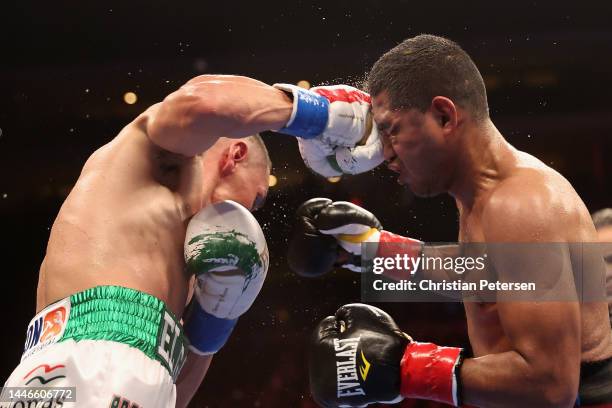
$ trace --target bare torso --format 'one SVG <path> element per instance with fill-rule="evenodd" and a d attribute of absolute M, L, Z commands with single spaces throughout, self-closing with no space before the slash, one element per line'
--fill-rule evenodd
<path fill-rule="evenodd" d="M 459 242 L 486 242 L 482 226 L 482 213 L 499 187 L 511 177 L 526 183 L 539 183 L 551 193 L 550 211 L 563 227 L 564 242 L 592 242 L 597 240 L 588 211 L 579 197 L 570 184 L 559 174 L 531 156 L 515 150 L 513 155 L 507 159 L 514 163 L 507 179 L 501 181 L 499 185 L 477 199 L 470 210 L 460 209 L 460 223 Z M 504 332 L 497 310 L 498 305 L 494 303 L 484 303 L 466 302 L 465 307 L 470 341 L 475 357 L 512 350 L 512 344 Z M 581 322 L 582 361 L 596 361 L 612 356 L 612 335 L 609 324 L 607 306 L 606 302 L 588 303 L 580 304 Z M 517 190 L 516 194 L 519 198 L 522 192 Z M 536 326 L 532 330 L 539 330 Z"/>
<path fill-rule="evenodd" d="M 183 245 L 186 225 L 191 216 L 200 209 L 206 197 L 202 180 L 201 157 L 187 158 L 164 151 L 151 142 L 146 134 L 146 124 L 153 107 L 124 128 L 114 140 L 99 149 L 88 159 L 76 184 L 62 206 L 52 228 L 45 258 L 41 266 L 37 295 L 37 312 L 50 303 L 82 290 L 99 285 L 117 285 L 137 289 L 163 300 L 176 315 L 181 315 L 188 296 L 190 277 L 184 272 Z"/>

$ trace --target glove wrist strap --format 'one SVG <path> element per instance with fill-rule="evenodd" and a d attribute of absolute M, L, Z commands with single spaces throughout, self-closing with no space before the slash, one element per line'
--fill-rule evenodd
<path fill-rule="evenodd" d="M 316 137 L 323 133 L 327 125 L 329 114 L 329 100 L 323 96 L 316 93 L 294 85 L 288 84 L 274 84 L 273 86 L 278 89 L 289 92 L 293 95 L 293 108 L 291 116 L 285 127 L 278 130 L 278 132 L 307 139 Z"/>
<path fill-rule="evenodd" d="M 443 347 L 430 343 L 411 342 L 406 348 L 400 364 L 401 376 L 400 392 L 403 397 L 433 400 L 455 406 L 460 406 L 458 374 L 462 358 L 463 349 L 452 347 Z"/>
<path fill-rule="evenodd" d="M 189 349 L 193 352 L 200 355 L 209 355 L 218 352 L 228 340 L 236 324 L 238 319 L 225 319 L 217 317 L 204 310 L 198 301 L 194 298 L 184 321 L 184 331 L 189 343 Z"/>

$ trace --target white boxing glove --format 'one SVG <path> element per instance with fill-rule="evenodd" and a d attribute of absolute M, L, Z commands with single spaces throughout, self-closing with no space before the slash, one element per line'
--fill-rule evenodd
<path fill-rule="evenodd" d="M 377 130 L 375 127 L 366 141 L 366 145 L 358 145 L 352 148 L 340 146 L 330 146 L 316 139 L 304 139 L 298 138 L 298 145 L 301 156 L 306 166 L 319 175 L 326 177 L 333 177 L 340 176 L 344 174 L 358 174 L 366 172 L 373 169 L 379 165 L 384 161 L 382 143 L 379 138 Z"/>
<path fill-rule="evenodd" d="M 195 274 L 197 278 L 193 304 L 185 322 L 185 332 L 190 342 L 190 349 L 199 354 L 212 354 L 219 350 L 227 340 L 239 316 L 248 310 L 258 295 L 266 276 L 269 263 L 268 249 L 265 238 L 259 224 L 248 209 L 235 202 L 228 200 L 207 206 L 192 218 L 187 228 L 184 250 L 187 270 Z"/>
<path fill-rule="evenodd" d="M 279 132 L 297 136 L 301 155 L 306 165 L 315 172 L 326 177 L 338 176 L 344 174 L 357 174 L 371 170 L 383 162 L 383 150 L 377 129 L 372 120 L 370 95 L 356 88 L 346 85 L 321 86 L 308 90 L 289 84 L 275 84 L 274 87 L 293 94 L 293 111 L 288 123 Z"/>

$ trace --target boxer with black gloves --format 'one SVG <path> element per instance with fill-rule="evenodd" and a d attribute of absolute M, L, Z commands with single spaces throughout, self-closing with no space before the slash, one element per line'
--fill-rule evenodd
<path fill-rule="evenodd" d="M 603 282 L 605 270 L 601 253 L 585 250 L 597 237 L 585 204 L 567 180 L 540 160 L 513 147 L 491 121 L 484 81 L 474 62 L 459 45 L 445 38 L 432 35 L 420 35 L 404 41 L 383 55 L 373 66 L 368 76 L 368 89 L 371 95 L 373 117 L 379 132 L 387 167 L 396 173 L 399 184 L 408 186 L 416 196 L 429 197 L 448 192 L 455 201 L 458 213 L 458 242 L 502 248 L 490 253 L 487 261 L 498 282 L 516 282 L 517 272 L 525 283 L 548 277 L 557 284 L 560 295 L 546 301 L 536 296 L 525 300 L 522 293 L 514 293 L 514 299 L 503 296 L 488 302 L 463 302 L 471 347 L 475 357 L 465 360 L 461 369 L 461 400 L 466 405 L 490 407 L 541 407 L 610 406 L 612 402 L 612 335 L 604 291 L 586 300 L 576 282 Z M 516 243 L 529 250 L 517 250 Z"/>

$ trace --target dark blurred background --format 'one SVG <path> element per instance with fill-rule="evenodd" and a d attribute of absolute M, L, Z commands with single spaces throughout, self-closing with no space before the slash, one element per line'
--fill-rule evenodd
<path fill-rule="evenodd" d="M 158 1 L 42 2 L 23 1 L 3 5 L 0 42 L 0 198 L 3 332 L 0 360 L 0 379 L 2 383 L 18 363 L 28 322 L 34 314 L 37 274 L 54 217 L 79 174 L 83 162 L 96 149 L 113 138 L 136 115 L 195 75 L 210 73 L 243 74 L 268 82 L 360 83 L 370 66 L 381 54 L 405 38 L 422 33 L 442 34 L 458 42 L 472 55 L 487 83 L 492 120 L 513 145 L 538 157 L 568 178 L 591 211 L 612 204 L 610 155 L 612 151 L 612 41 L 612 2 L 565 2 L 542 0 L 519 2 L 472 1 L 462 2 L 415 2 L 394 0 L 276 1 L 206 1 L 162 2 Z M 454 241 L 457 233 L 457 212 L 449 196 L 416 200 L 409 191 L 399 187 L 385 169 L 332 182 L 311 175 L 300 160 L 295 139 L 267 132 L 264 137 L 273 159 L 277 184 L 271 188 L 266 208 L 256 214 L 267 234 L 272 260 L 267 282 L 252 309 L 242 318 L 228 345 L 217 355 L 192 407 L 314 407 L 308 392 L 306 363 L 307 340 L 316 322 L 344 303 L 359 301 L 359 276 L 347 271 L 339 271 L 318 280 L 297 278 L 287 267 L 285 253 L 295 207 L 314 195 L 354 201 L 373 211 L 388 230 L 430 241 Z M 450 345 L 468 346 L 461 304 L 381 304 L 413 338 Z M 404 406 L 434 406 L 428 402 L 408 403 Z"/>

